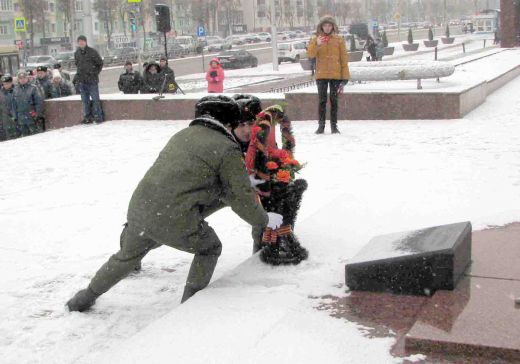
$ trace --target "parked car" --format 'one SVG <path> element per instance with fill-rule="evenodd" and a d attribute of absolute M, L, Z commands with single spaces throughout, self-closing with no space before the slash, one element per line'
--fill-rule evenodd
<path fill-rule="evenodd" d="M 222 43 L 224 41 L 222 37 L 218 36 L 206 36 L 205 39 L 206 45 L 208 46 L 212 44 L 218 43 Z"/>
<path fill-rule="evenodd" d="M 245 44 L 245 42 L 242 36 L 238 35 L 230 35 L 232 36 L 228 36 L 225 40 L 226 42 L 231 44 L 234 45 L 241 45 Z"/>
<path fill-rule="evenodd" d="M 184 57 L 189 54 L 189 51 L 184 47 L 175 41 L 173 41 L 168 42 L 168 54 L 169 58 L 177 58 Z M 164 50 L 159 52 L 164 54 Z"/>
<path fill-rule="evenodd" d="M 293 39 L 297 38 L 297 34 L 295 32 L 291 31 L 286 31 L 283 33 L 287 34 L 288 38 L 289 39 Z"/>
<path fill-rule="evenodd" d="M 118 64 L 122 64 L 128 60 L 134 63 L 138 60 L 139 51 L 137 48 L 129 47 L 123 48 L 118 48 L 110 50 L 108 54 L 104 56 L 103 60 L 104 64 L 108 65 L 112 64 L 114 65 Z"/>
<path fill-rule="evenodd" d="M 221 51 L 230 49 L 232 48 L 232 44 L 227 42 L 226 41 L 222 39 L 221 41 L 214 43 L 208 45 L 205 50 L 209 52 Z"/>
<path fill-rule="evenodd" d="M 306 37 L 306 36 L 305 32 L 304 32 L 300 30 L 296 30 L 294 33 L 296 34 L 298 38 L 302 38 Z"/>
<path fill-rule="evenodd" d="M 346 44 L 346 47 L 348 51 L 353 51 L 351 48 L 351 38 L 354 38 L 356 49 L 357 50 L 363 50 L 365 42 L 367 41 L 363 40 L 360 40 L 356 35 L 348 33 L 344 33 L 342 34 L 341 34 L 345 40 Z"/>
<path fill-rule="evenodd" d="M 53 56 L 47 55 L 42 55 L 40 56 L 32 56 L 28 57 L 27 62 L 26 68 L 29 69 L 34 69 L 40 66 L 52 67 L 56 62 L 56 60 Z"/>
<path fill-rule="evenodd" d="M 177 43 L 188 53 L 193 53 L 195 52 L 198 45 L 197 42 L 194 37 L 190 36 L 178 36 L 174 38 L 176 43 Z"/>
<path fill-rule="evenodd" d="M 258 59 L 254 55 L 249 52 L 245 50 L 228 50 L 217 54 L 223 68 L 238 68 L 253 67 L 257 67 L 258 63 Z"/>
<path fill-rule="evenodd" d="M 295 63 L 300 61 L 300 59 L 307 57 L 306 43 L 301 41 L 295 42 L 278 44 L 278 63 L 289 61 Z"/>
<path fill-rule="evenodd" d="M 75 66 L 74 52 L 72 51 L 68 51 L 70 52 L 62 52 L 58 53 L 55 57 L 56 61 L 62 65 L 62 68 L 66 69 L 70 69 Z"/>
<path fill-rule="evenodd" d="M 244 35 L 244 38 L 243 38 L 246 43 L 260 43 L 262 40 L 257 35 L 253 33 L 251 33 Z"/>
<path fill-rule="evenodd" d="M 271 42 L 271 34 L 267 32 L 260 32 L 262 33 L 257 33 L 257 36 L 262 40 L 260 41 L 267 42 Z"/>
<path fill-rule="evenodd" d="M 280 41 L 285 41 L 289 39 L 289 36 L 284 32 L 277 32 L 277 40 Z"/>

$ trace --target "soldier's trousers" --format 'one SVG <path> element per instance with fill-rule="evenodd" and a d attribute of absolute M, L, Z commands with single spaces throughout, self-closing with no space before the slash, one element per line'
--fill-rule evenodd
<path fill-rule="evenodd" d="M 121 235 L 121 249 L 109 259 L 96 273 L 89 286 L 95 293 L 100 294 L 104 293 L 135 269 L 146 254 L 152 249 L 162 244 L 191 253 L 195 254 L 187 279 L 183 297 L 184 301 L 209 284 L 222 249 L 221 243 L 213 229 L 203 220 L 197 233 L 187 236 L 179 236 L 171 241 L 155 241 L 134 230 L 131 225 L 126 225 Z"/>

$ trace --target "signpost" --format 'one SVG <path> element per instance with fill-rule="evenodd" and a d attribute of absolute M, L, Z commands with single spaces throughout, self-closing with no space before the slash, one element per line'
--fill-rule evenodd
<path fill-rule="evenodd" d="M 14 31 L 17 32 L 26 32 L 26 21 L 25 17 L 17 17 L 15 18 L 14 19 Z"/>
<path fill-rule="evenodd" d="M 199 25 L 197 28 L 197 35 L 199 38 L 202 37 L 206 36 L 206 33 L 205 28 L 203 25 Z M 205 72 L 205 65 L 204 52 L 204 48 L 199 41 L 199 45 L 201 48 L 201 56 L 203 72 Z"/>
<path fill-rule="evenodd" d="M 396 13 L 394 16 L 394 18 L 398 25 L 398 41 L 401 41 L 401 36 L 400 32 L 401 28 L 401 17 L 400 13 Z"/>

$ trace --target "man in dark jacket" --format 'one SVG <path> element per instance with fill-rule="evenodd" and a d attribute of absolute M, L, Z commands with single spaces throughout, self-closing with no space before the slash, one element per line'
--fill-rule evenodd
<path fill-rule="evenodd" d="M 118 86 L 119 90 L 126 94 L 137 94 L 141 87 L 142 82 L 141 77 L 138 71 L 133 71 L 133 66 L 131 61 L 126 61 L 125 66 L 125 71 L 121 74 L 118 82 Z"/>
<path fill-rule="evenodd" d="M 158 64 L 153 61 L 146 66 L 143 78 L 141 93 L 159 93 L 164 83 L 164 79 L 160 72 L 160 68 Z"/>
<path fill-rule="evenodd" d="M 159 64 L 160 66 L 160 72 L 164 74 L 168 74 L 174 81 L 175 78 L 174 71 L 169 67 L 167 58 L 165 56 L 161 56 Z"/>
<path fill-rule="evenodd" d="M 84 311 L 91 307 L 99 296 L 107 291 L 134 269 L 148 252 L 159 244 L 166 245 L 195 255 L 188 276 L 182 299 L 182 303 L 208 285 L 221 252 L 222 245 L 214 230 L 204 220 L 218 210 L 227 206 L 252 226 L 277 228 L 283 219 L 281 215 L 266 213 L 258 203 L 251 188 L 249 179 L 244 167 L 243 156 L 231 130 L 237 126 L 241 111 L 235 101 L 225 96 L 207 96 L 197 102 L 195 118 L 190 125 L 172 137 L 137 187 L 130 201 L 127 217 L 128 221 L 121 235 L 121 249 L 98 270 L 87 289 L 78 292 L 67 304 L 70 311 Z"/>
<path fill-rule="evenodd" d="M 93 121 L 97 123 L 102 122 L 104 118 L 99 95 L 99 75 L 102 69 L 103 65 L 102 59 L 97 51 L 87 45 L 87 38 L 81 34 L 77 39 L 79 47 L 74 54 L 77 71 L 77 81 L 79 85 L 84 112 L 84 120 L 81 122 L 87 124 Z M 94 121 L 89 117 L 93 115 Z"/>
<path fill-rule="evenodd" d="M 38 66 L 36 70 L 36 74 L 35 85 L 41 92 L 41 95 L 44 100 L 52 97 L 51 94 L 51 81 L 48 74 L 48 70 L 46 66 Z"/>
<path fill-rule="evenodd" d="M 14 102 L 15 118 L 22 135 L 24 136 L 33 134 L 45 130 L 43 114 L 43 100 L 36 87 L 29 83 L 29 79 L 25 71 L 18 71 L 18 84 L 15 88 L 13 94 Z"/>
<path fill-rule="evenodd" d="M 168 65 L 168 61 L 166 57 L 165 56 L 161 56 L 159 64 L 160 68 L 160 72 L 162 76 L 163 82 L 166 77 L 166 79 L 164 88 L 162 91 L 165 93 L 176 93 L 178 89 L 178 86 L 175 80 L 175 75 L 173 69 L 171 69 Z"/>

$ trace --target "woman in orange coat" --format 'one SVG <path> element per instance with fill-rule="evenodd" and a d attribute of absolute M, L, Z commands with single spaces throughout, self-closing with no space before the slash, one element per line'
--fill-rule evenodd
<path fill-rule="evenodd" d="M 208 93 L 222 93 L 224 88 L 224 77 L 225 77 L 223 68 L 221 66 L 220 62 L 218 58 L 213 58 L 210 63 L 210 66 L 208 70 L 206 75 L 206 79 L 208 83 Z"/>
<path fill-rule="evenodd" d="M 317 28 L 317 35 L 311 39 L 308 48 L 308 58 L 316 58 L 316 81 L 318 89 L 319 99 L 319 126 L 316 132 L 318 134 L 323 134 L 325 127 L 327 96 L 327 91 L 330 86 L 331 118 L 331 129 L 332 133 L 340 133 L 337 127 L 338 93 L 342 92 L 350 77 L 348 65 L 348 55 L 344 38 L 337 34 L 338 28 L 334 19 L 330 16 L 325 16 L 320 21 Z"/>

